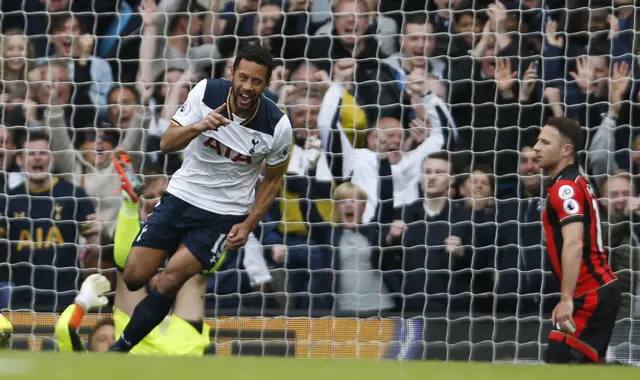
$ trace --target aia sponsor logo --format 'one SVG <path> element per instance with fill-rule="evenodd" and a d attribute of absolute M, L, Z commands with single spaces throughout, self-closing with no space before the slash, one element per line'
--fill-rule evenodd
<path fill-rule="evenodd" d="M 209 137 L 204 143 L 205 146 L 215 151 L 219 156 L 223 156 L 229 159 L 233 162 L 243 162 L 247 164 L 251 164 L 252 160 L 250 156 L 246 156 L 237 152 L 226 146 L 222 144 L 217 140 L 211 137 Z"/>

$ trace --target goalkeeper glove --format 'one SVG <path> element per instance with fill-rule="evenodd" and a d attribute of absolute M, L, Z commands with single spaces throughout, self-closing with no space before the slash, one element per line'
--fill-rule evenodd
<path fill-rule="evenodd" d="M 13 330 L 13 327 L 9 320 L 0 313 L 0 349 L 4 349 L 8 348 L 11 338 Z"/>
<path fill-rule="evenodd" d="M 85 279 L 82 285 L 79 293 L 76 297 L 74 303 L 81 307 L 86 311 L 94 307 L 100 307 L 108 304 L 108 299 L 104 294 L 111 290 L 110 282 L 108 280 L 105 276 L 98 274 L 92 274 Z"/>

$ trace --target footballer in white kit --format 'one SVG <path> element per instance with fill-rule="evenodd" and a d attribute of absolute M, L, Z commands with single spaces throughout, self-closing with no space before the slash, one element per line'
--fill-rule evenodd
<path fill-rule="evenodd" d="M 184 149 L 184 163 L 171 179 L 166 192 L 153 212 L 145 221 L 133 244 L 123 272 L 123 280 L 132 291 L 142 288 L 150 281 L 167 256 L 172 255 L 163 271 L 156 276 L 155 287 L 137 306 L 120 339 L 111 347 L 111 351 L 128 352 L 164 319 L 169 311 L 180 288 L 191 277 L 202 272 L 214 271 L 222 265 L 228 252 L 240 249 L 272 203 L 280 187 L 287 165 L 292 142 L 292 130 L 289 118 L 271 101 L 263 95 L 273 69 L 273 59 L 267 50 L 257 45 L 250 45 L 241 50 L 234 61 L 232 80 L 207 79 L 200 82 L 189 92 L 188 99 L 174 115 L 171 125 L 162 138 L 161 148 L 165 153 Z M 264 161 L 264 179 L 255 187 Z"/>

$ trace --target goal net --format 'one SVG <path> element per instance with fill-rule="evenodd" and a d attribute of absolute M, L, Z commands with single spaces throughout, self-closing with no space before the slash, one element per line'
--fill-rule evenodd
<path fill-rule="evenodd" d="M 203 79 L 234 80 L 229 98 L 262 93 L 270 118 L 287 114 L 293 129 L 292 146 L 277 154 L 290 155 L 284 180 L 273 203 L 240 252 L 231 254 L 218 272 L 207 277 L 206 321 L 211 327 L 211 354 L 347 358 L 416 359 L 538 363 L 542 360 L 559 291 L 546 257 L 541 218 L 548 178 L 542 175 L 533 150 L 540 128 L 550 116 L 567 116 L 581 123 L 585 138 L 579 154 L 579 166 L 598 195 L 604 242 L 624 296 L 606 360 L 632 364 L 640 363 L 638 280 L 640 265 L 637 178 L 640 162 L 639 111 L 638 10 L 633 1 L 479 0 L 394 1 L 378 0 L 100 0 L 3 1 L 0 7 L 0 125 L 2 175 L 0 277 L 0 307 L 15 326 L 13 349 L 54 350 L 53 327 L 60 313 L 73 302 L 85 276 L 100 271 L 116 286 L 122 249 L 115 240 L 123 211 L 144 221 L 185 159 L 185 152 L 163 153 L 160 140 L 176 114 L 191 112 L 187 94 Z M 227 145 L 208 141 L 202 154 L 222 156 L 230 162 L 255 166 L 274 156 L 251 116 L 242 127 L 255 130 L 254 138 Z M 130 155 L 133 170 L 146 186 L 137 207 L 126 204 L 113 158 L 118 147 Z M 268 81 L 248 76 L 235 58 L 241 48 L 260 43 L 274 58 Z M 110 315 L 118 292 L 110 292 L 110 305 L 87 315 L 79 332 L 83 340 L 99 320 Z M 193 176 L 221 176 L 213 169 Z M 240 199 L 239 190 L 229 192 L 229 199 Z"/>

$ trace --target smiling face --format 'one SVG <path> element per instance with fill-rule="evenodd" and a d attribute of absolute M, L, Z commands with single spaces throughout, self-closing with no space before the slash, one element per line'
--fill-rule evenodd
<path fill-rule="evenodd" d="M 405 25 L 405 34 L 401 37 L 400 41 L 402 48 L 403 57 L 410 60 L 412 64 L 412 68 L 424 68 L 426 65 L 426 57 L 429 57 L 433 52 L 435 45 L 435 37 L 433 27 L 433 25 L 428 23 L 423 24 L 413 23 Z"/>
<path fill-rule="evenodd" d="M 110 159 L 112 154 L 115 147 L 114 143 L 110 139 L 106 138 L 105 132 L 99 133 L 95 143 L 96 159 L 96 166 L 100 167 L 106 163 Z"/>
<path fill-rule="evenodd" d="M 531 194 L 539 194 L 542 179 L 541 170 L 536 159 L 536 154 L 530 146 L 526 146 L 522 148 L 520 155 L 519 174 L 525 190 Z"/>
<path fill-rule="evenodd" d="M 5 35 L 2 40 L 2 55 L 4 59 L 6 69 L 13 72 L 17 73 L 24 69 L 26 63 L 27 47 L 27 41 L 25 35 Z"/>
<path fill-rule="evenodd" d="M 403 128 L 401 122 L 397 119 L 389 117 L 385 117 L 380 119 L 375 129 L 371 129 L 367 138 L 368 149 L 380 153 L 385 153 L 399 151 L 401 142 L 402 142 Z"/>
<path fill-rule="evenodd" d="M 630 197 L 635 196 L 630 179 L 626 176 L 615 176 L 610 178 L 605 182 L 602 190 L 603 196 L 600 200 L 600 202 L 605 209 L 608 210 L 608 216 L 613 219 L 622 217 L 625 213 L 625 208 Z"/>
<path fill-rule="evenodd" d="M 267 66 L 243 59 L 239 63 L 237 68 L 232 72 L 233 82 L 231 97 L 233 104 L 232 106 L 233 112 L 237 113 L 239 117 L 249 117 L 251 113 L 257 105 L 260 98 L 264 92 L 268 83 L 267 72 Z"/>

